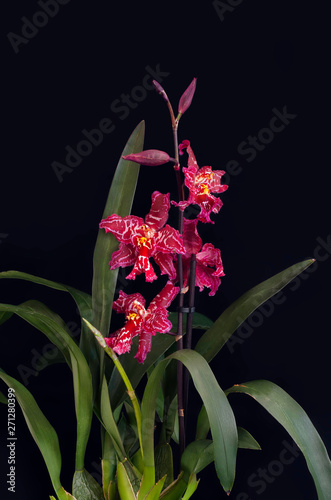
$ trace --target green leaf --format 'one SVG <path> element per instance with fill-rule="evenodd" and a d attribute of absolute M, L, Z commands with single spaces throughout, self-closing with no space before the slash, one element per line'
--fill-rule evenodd
<path fill-rule="evenodd" d="M 243 428 L 238 426 L 237 428 L 238 432 L 238 448 L 256 450 L 261 450 L 261 448 L 259 444 L 248 431 Z"/>
<path fill-rule="evenodd" d="M 68 332 L 65 324 L 61 318 L 43 304 L 37 301 L 29 301 L 19 306 L 15 306 L 4 304 L 0 304 L 0 311 L 8 311 L 16 314 L 45 334 L 62 352 L 68 364 L 72 368 L 75 403 L 77 422 L 76 469 L 81 470 L 84 466 L 84 457 L 90 430 L 93 411 L 93 402 L 91 373 L 84 356 L 75 342 L 70 336 Z"/>
<path fill-rule="evenodd" d="M 114 418 L 110 403 L 106 380 L 104 376 L 103 381 L 101 395 L 101 404 L 100 408 L 102 421 L 105 428 L 112 440 L 115 450 L 120 461 L 124 460 L 126 456 L 124 446 L 122 442 L 118 428 Z"/>
<path fill-rule="evenodd" d="M 195 348 L 196 351 L 203 355 L 209 363 L 220 350 L 235 331 L 249 316 L 255 310 L 271 297 L 277 293 L 294 278 L 314 262 L 314 260 L 310 259 L 294 265 L 281 272 L 256 286 L 244 294 L 225 310 L 215 322 L 213 326 L 209 328 L 199 340 Z"/>
<path fill-rule="evenodd" d="M 182 499 L 183 500 L 188 500 L 193 494 L 196 490 L 198 486 L 199 480 L 198 481 L 195 474 L 192 474 L 189 479 L 188 486 Z"/>
<path fill-rule="evenodd" d="M 0 402 L 6 404 L 7 404 L 8 400 L 6 396 L 0 391 Z"/>
<path fill-rule="evenodd" d="M 228 394 L 234 392 L 238 392 L 248 394 L 258 402 L 284 427 L 302 451 L 315 484 L 319 500 L 327 500 L 331 498 L 331 463 L 324 445 L 317 431 L 306 413 L 297 402 L 293 399 L 282 389 L 274 383 L 264 380 L 257 380 L 246 383 L 235 385 L 226 392 Z"/>
<path fill-rule="evenodd" d="M 12 313 L 4 312 L 0 312 L 0 325 L 2 324 L 9 319 L 12 315 Z M 1 276 L 1 272 L 0 274 Z"/>
<path fill-rule="evenodd" d="M 33 275 L 27 273 L 12 270 L 12 271 L 0 272 L 0 279 L 20 279 L 61 291 L 69 293 L 75 301 L 81 316 L 84 317 L 90 321 L 92 321 L 92 297 L 86 293 L 69 286 Z M 98 371 L 98 363 L 96 345 L 93 335 L 91 336 L 88 328 L 84 322 L 81 322 L 81 328 L 80 345 L 81 349 L 89 363 L 93 375 L 95 380 L 95 375 Z M 12 313 L 4 312 L 0 314 L 0 324 L 10 317 Z"/>
<path fill-rule="evenodd" d="M 93 261 L 93 274 L 92 293 L 93 315 L 92 323 L 104 336 L 108 336 L 112 309 L 112 305 L 117 279 L 118 269 L 110 271 L 109 266 L 109 262 L 112 254 L 118 247 L 118 242 L 114 236 L 106 233 L 104 229 L 99 229 L 98 235 L 95 247 Z M 102 218 L 105 218 L 115 213 L 122 217 L 129 215 L 130 213 L 135 192 L 139 170 L 139 164 L 129 161 L 123 160 L 122 156 L 132 153 L 140 152 L 143 148 L 145 123 L 142 121 L 135 129 L 131 135 L 122 153 L 115 172 Z"/>
<path fill-rule="evenodd" d="M 192 324 L 193 329 L 197 329 L 206 330 L 213 325 L 213 321 L 206 316 L 200 313 L 194 312 L 193 317 L 193 326 Z M 177 333 L 178 323 L 178 312 L 169 312 L 168 318 L 172 324 L 171 332 Z M 184 314 L 183 319 L 183 331 L 186 331 L 187 316 L 188 315 Z"/>
<path fill-rule="evenodd" d="M 202 407 L 199 413 L 197 423 L 196 433 L 195 440 L 201 440 L 206 439 L 210 429 L 210 426 L 208 416 L 204 405 L 202 405 Z"/>
<path fill-rule="evenodd" d="M 115 480 L 117 463 L 117 455 L 111 438 L 108 433 L 104 430 L 102 433 L 102 459 L 101 463 L 102 467 L 102 483 L 104 498 L 108 500 L 109 495 L 112 499 L 114 497 L 116 488 Z"/>
<path fill-rule="evenodd" d="M 56 432 L 39 407 L 31 393 L 19 382 L 1 370 L 0 371 L 0 377 L 10 388 L 14 390 L 15 397 L 21 408 L 25 419 L 31 434 L 41 452 L 47 467 L 54 489 L 57 494 L 61 493 L 62 486 L 60 481 L 61 463 L 61 456 L 58 439 Z"/>
<path fill-rule="evenodd" d="M 257 441 L 253 437 L 248 431 L 239 426 L 237 427 L 238 435 L 238 448 L 260 450 L 261 448 Z M 203 404 L 201 410 L 199 413 L 198 417 L 196 435 L 195 440 L 205 440 L 209 432 L 210 428 L 208 416 Z"/>
<path fill-rule="evenodd" d="M 166 476 L 164 486 L 166 487 L 174 481 L 173 472 L 173 458 L 172 449 L 169 443 L 165 443 L 163 444 L 159 444 L 155 449 L 155 461 L 156 477 L 156 481 L 160 480 L 162 477 Z"/>
<path fill-rule="evenodd" d="M 129 478 L 126 470 L 122 462 L 119 462 L 117 468 L 117 478 L 118 488 L 121 500 L 136 500 L 136 496 L 134 492 L 134 490 Z"/>
<path fill-rule="evenodd" d="M 130 352 L 121 355 L 121 364 L 131 382 L 134 389 L 135 389 L 140 381 L 148 370 L 169 348 L 175 341 L 175 337 L 171 335 L 160 334 L 156 334 L 153 338 L 151 350 L 143 364 L 134 359 L 138 346 L 138 341 L 137 337 L 134 338 L 132 344 Z M 127 396 L 125 385 L 117 369 L 114 369 L 110 378 L 108 385 L 112 407 L 116 408 Z"/>
<path fill-rule="evenodd" d="M 183 494 L 187 487 L 187 482 L 183 481 L 183 476 L 184 472 L 182 471 L 179 475 L 176 480 L 172 483 L 165 489 L 163 491 L 160 496 L 160 500 L 177 500 L 181 498 Z"/>
<path fill-rule="evenodd" d="M 197 474 L 202 470 L 208 465 L 214 461 L 214 448 L 212 440 L 202 439 L 203 440 L 198 440 L 191 443 L 186 447 L 181 458 L 181 467 L 184 471 L 184 480 L 188 481 L 191 474 Z"/>
<path fill-rule="evenodd" d="M 166 477 L 165 476 L 161 478 L 150 491 L 144 498 L 144 500 L 158 500 L 160 496 L 161 492 L 163 488 Z"/>
<path fill-rule="evenodd" d="M 214 444 L 215 467 L 222 485 L 226 492 L 230 491 L 234 482 L 237 445 L 237 430 L 233 413 L 224 393 L 218 384 L 216 379 L 208 364 L 202 356 L 191 350 L 182 350 L 167 357 L 156 366 L 147 383 L 141 405 L 142 419 L 142 434 L 145 468 L 154 469 L 154 419 L 156 398 L 165 368 L 172 359 L 176 359 L 182 362 L 190 372 L 193 382 L 205 405 L 209 420 Z"/>
<path fill-rule="evenodd" d="M 104 500 L 103 492 L 102 489 L 95 479 L 84 469 L 75 472 L 73 480 L 73 494 L 77 500 Z"/>

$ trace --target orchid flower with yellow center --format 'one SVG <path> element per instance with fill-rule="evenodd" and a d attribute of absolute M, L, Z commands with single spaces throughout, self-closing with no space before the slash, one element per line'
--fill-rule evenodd
<path fill-rule="evenodd" d="M 139 336 L 138 350 L 135 357 L 140 363 L 144 363 L 147 355 L 151 348 L 152 338 L 156 333 L 168 333 L 172 326 L 171 322 L 167 319 L 168 313 L 167 308 L 171 303 L 180 289 L 174 286 L 169 280 L 161 291 L 151 302 L 148 308 L 145 308 L 145 298 L 139 293 L 128 295 L 121 291 L 119 293 L 119 298 L 113 303 L 113 307 L 116 312 L 125 314 L 126 322 L 123 327 L 105 339 L 107 345 L 113 349 L 118 355 L 130 351 L 133 337 Z"/>
<path fill-rule="evenodd" d="M 187 201 L 180 201 L 179 203 L 172 201 L 174 205 L 179 207 L 182 211 L 191 204 L 195 204 L 200 206 L 201 210 L 197 217 L 199 221 L 215 223 L 210 218 L 211 212 L 218 213 L 223 203 L 220 199 L 212 195 L 211 193 L 223 193 L 229 186 L 221 184 L 221 178 L 225 173 L 225 171 L 219 170 L 214 170 L 209 166 L 205 166 L 199 169 L 195 156 L 188 140 L 184 140 L 179 146 L 180 154 L 183 154 L 183 149 L 187 148 L 188 158 L 188 168 L 182 168 L 185 176 L 185 184 L 189 191 L 189 196 Z"/>
<path fill-rule="evenodd" d="M 152 203 L 150 212 L 146 215 L 145 220 L 140 217 L 130 215 L 123 218 L 118 215 L 114 214 L 101 221 L 99 227 L 113 234 L 120 243 L 119 250 L 113 253 L 110 263 L 110 268 L 113 269 L 120 267 L 134 266 L 127 279 L 135 279 L 136 276 L 144 273 L 147 282 L 151 282 L 157 278 L 155 272 L 149 259 L 153 257 L 155 261 L 161 269 L 161 274 L 167 274 L 170 279 L 174 279 L 176 275 L 176 271 L 173 263 L 175 254 L 184 254 L 185 250 L 179 231 L 165 224 L 168 218 L 168 213 L 170 206 L 170 194 L 165 194 L 155 191 L 152 195 Z"/>

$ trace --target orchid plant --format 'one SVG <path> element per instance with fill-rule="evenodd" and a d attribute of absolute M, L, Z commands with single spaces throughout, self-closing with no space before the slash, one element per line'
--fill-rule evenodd
<path fill-rule="evenodd" d="M 177 117 L 165 91 L 156 80 L 153 84 L 168 106 L 173 133 L 174 155 L 154 149 L 143 150 L 144 122 L 140 123 L 129 138 L 117 167 L 101 221 L 93 259 L 93 279 L 91 295 L 69 286 L 17 271 L 1 272 L 0 278 L 21 279 L 69 293 L 78 307 L 82 320 L 81 336 L 78 344 L 72 337 L 65 322 L 43 303 L 31 300 L 19 305 L 0 304 L 0 323 L 7 321 L 14 313 L 45 334 L 57 347 L 72 372 L 77 428 L 75 467 L 71 492 L 66 492 L 61 483 L 61 452 L 57 433 L 27 388 L 9 374 L 0 369 L 0 377 L 15 395 L 32 435 L 44 458 L 54 489 L 51 499 L 102 500 L 188 500 L 198 488 L 198 473 L 213 462 L 223 491 L 229 496 L 234 483 L 237 453 L 239 448 L 260 449 L 259 444 L 247 430 L 237 426 L 228 396 L 232 393 L 248 394 L 267 410 L 287 431 L 302 451 L 315 484 L 319 500 L 329 500 L 331 496 L 331 463 L 321 438 L 304 410 L 280 387 L 264 379 L 236 384 L 223 392 L 209 364 L 240 325 L 254 310 L 280 290 L 314 261 L 309 260 L 296 264 L 249 290 L 224 311 L 214 323 L 195 309 L 195 294 L 206 289 L 211 296 L 215 295 L 225 274 L 220 251 L 211 242 L 204 242 L 198 232 L 201 225 L 215 224 L 223 202 L 219 196 L 228 188 L 222 181 L 224 171 L 207 166 L 199 167 L 189 140 L 178 143 L 178 128 L 181 117 L 190 107 L 197 86 L 194 78 L 179 100 Z M 152 169 L 167 162 L 174 176 L 175 193 L 151 192 L 151 209 L 145 217 L 130 214 L 140 167 Z M 102 455 L 102 484 L 98 483 L 85 468 L 85 453 L 90 434 L 93 414 L 100 424 Z M 128 269 L 127 278 L 148 287 L 150 282 L 160 283 L 157 294 L 148 304 L 140 291 L 128 294 L 121 290 L 114 298 L 119 267 Z M 202 401 L 194 440 L 187 443 L 187 414 L 190 377 Z M 125 316 L 123 326 L 113 332 L 111 327 L 112 310 Z M 167 224 L 170 209 L 178 212 L 178 228 Z M 200 332 L 198 341 L 192 350 L 192 330 Z M 179 470 L 174 469 L 173 453 L 178 455 Z M 144 389 L 140 398 L 135 394 L 139 383 Z M 157 443 L 155 431 L 156 421 L 159 428 Z M 6 404 L 7 398 L 1 393 L 1 401 Z M 194 204 L 198 212 L 189 209 Z"/>

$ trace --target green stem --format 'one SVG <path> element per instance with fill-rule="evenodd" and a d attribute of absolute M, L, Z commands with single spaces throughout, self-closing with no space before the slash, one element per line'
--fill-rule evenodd
<path fill-rule="evenodd" d="M 137 424 L 139 442 L 142 458 L 143 456 L 143 451 L 141 431 L 141 413 L 140 406 L 131 383 L 118 358 L 114 352 L 106 343 L 104 338 L 100 332 L 83 317 L 83 320 L 94 334 L 98 342 L 114 363 L 127 389 L 128 394 L 132 402 Z"/>

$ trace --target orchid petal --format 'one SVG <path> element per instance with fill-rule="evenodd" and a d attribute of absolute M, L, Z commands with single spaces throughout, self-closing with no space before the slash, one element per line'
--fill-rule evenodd
<path fill-rule="evenodd" d="M 143 255 L 138 255 L 138 257 L 130 274 L 125 278 L 134 280 L 136 276 L 145 273 L 145 278 L 147 282 L 151 282 L 157 279 L 157 275 L 155 273 L 150 261 L 148 257 Z"/>
<path fill-rule="evenodd" d="M 158 307 L 153 310 L 153 312 L 149 314 L 145 322 L 144 327 L 144 331 L 148 332 L 154 336 L 157 333 L 168 333 L 172 327 L 172 323 L 167 319 L 168 311 L 162 307 Z"/>
<path fill-rule="evenodd" d="M 155 190 L 152 195 L 152 203 L 150 211 L 145 218 L 145 223 L 149 226 L 156 231 L 160 230 L 165 224 L 168 218 L 168 213 L 170 206 L 170 194 L 163 194 Z"/>
<path fill-rule="evenodd" d="M 220 278 L 213 275 L 214 271 L 213 269 L 203 265 L 197 262 L 196 271 L 196 286 L 198 286 L 200 291 L 202 291 L 204 287 L 210 288 L 212 290 L 208 293 L 211 296 L 215 295 L 216 291 L 217 291 L 221 281 Z"/>
<path fill-rule="evenodd" d="M 179 287 L 174 286 L 170 281 L 168 281 L 165 286 L 159 293 L 151 302 L 148 308 L 148 311 L 151 312 L 155 310 L 157 308 L 161 308 L 161 307 L 165 308 L 169 307 L 169 306 L 179 292 Z"/>
<path fill-rule="evenodd" d="M 141 225 L 144 224 L 144 220 L 140 217 L 134 216 L 127 216 L 123 218 L 116 214 L 112 214 L 112 215 L 101 221 L 99 225 L 100 228 L 104 228 L 107 232 L 111 232 L 115 236 L 117 240 L 123 243 L 127 244 L 131 242 L 131 236 L 134 230 Z"/>
<path fill-rule="evenodd" d="M 198 165 L 194 154 L 192 149 L 190 145 L 190 141 L 188 140 L 184 140 L 179 146 L 180 154 L 183 154 L 182 150 L 185 148 L 186 148 L 189 158 L 188 159 L 188 165 L 189 167 L 193 166 L 194 167 L 198 167 Z"/>
<path fill-rule="evenodd" d="M 136 260 L 137 256 L 137 252 L 135 248 L 130 244 L 120 243 L 119 250 L 113 252 L 111 260 L 109 263 L 111 270 L 115 269 L 119 267 L 126 267 L 134 264 Z"/>
<path fill-rule="evenodd" d="M 111 336 L 105 339 L 106 344 L 113 349 L 113 351 L 120 355 L 131 350 L 132 338 L 140 333 L 141 329 L 140 325 L 135 325 L 133 321 L 128 321 L 121 329 L 116 332 Z"/>
<path fill-rule="evenodd" d="M 210 243 L 205 243 L 207 244 L 204 244 L 201 250 L 198 254 L 197 256 L 197 260 L 201 262 L 202 264 L 207 265 L 214 266 L 218 266 L 222 264 L 221 255 L 221 254 L 220 250 L 216 248 Z"/>
<path fill-rule="evenodd" d="M 198 219 L 190 220 L 184 218 L 183 223 L 183 241 L 185 248 L 187 254 L 197 254 L 201 248 L 202 244 L 202 241 L 197 231 L 197 225 Z"/>
<path fill-rule="evenodd" d="M 144 363 L 145 360 L 148 353 L 150 352 L 151 348 L 152 341 L 152 337 L 151 333 L 144 331 L 139 335 L 139 341 L 137 353 L 136 352 L 135 359 L 140 363 Z"/>
<path fill-rule="evenodd" d="M 153 256 L 154 259 L 156 263 L 159 267 L 161 271 L 161 275 L 168 275 L 168 276 L 171 280 L 175 280 L 177 275 L 176 269 L 174 265 L 174 257 L 172 254 L 168 254 L 160 252 L 156 252 Z"/>
<path fill-rule="evenodd" d="M 128 295 L 120 289 L 119 296 L 117 300 L 113 302 L 113 308 L 117 313 L 121 313 L 126 314 L 129 312 L 136 311 L 133 304 L 138 302 L 143 308 L 145 305 L 145 299 L 140 293 L 136 293 Z"/>
<path fill-rule="evenodd" d="M 159 231 L 155 237 L 155 243 L 156 241 L 155 249 L 162 252 L 167 253 L 173 252 L 183 254 L 185 253 L 185 249 L 182 242 L 181 236 L 178 230 L 175 229 L 168 225 L 167 224 L 164 228 Z"/>

